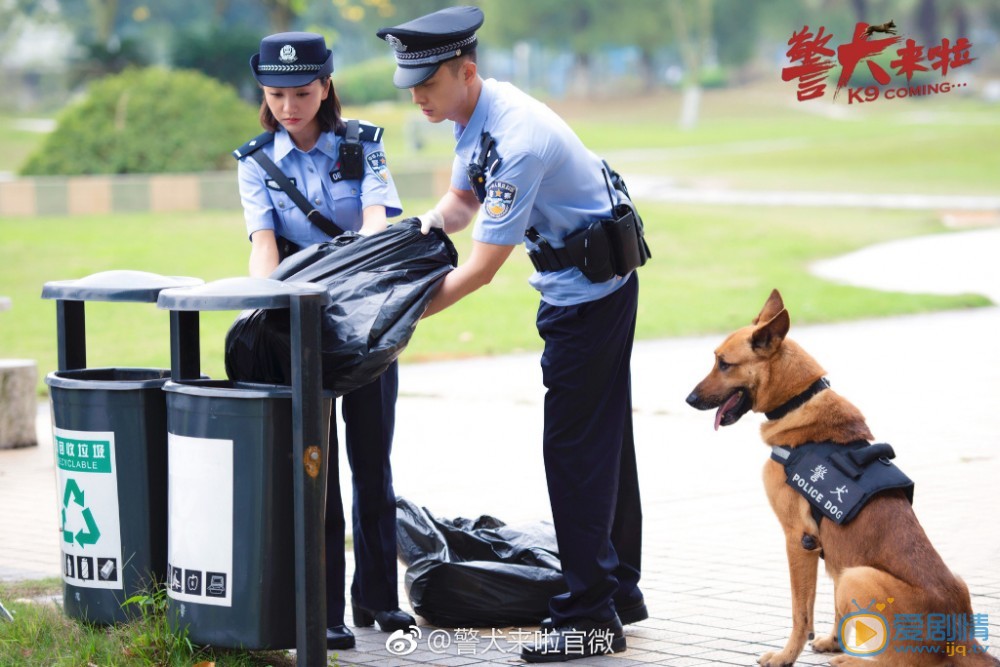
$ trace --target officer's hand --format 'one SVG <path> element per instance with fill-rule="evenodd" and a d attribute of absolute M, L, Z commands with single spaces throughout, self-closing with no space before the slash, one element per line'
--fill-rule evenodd
<path fill-rule="evenodd" d="M 432 228 L 444 229 L 444 219 L 442 214 L 436 208 L 432 208 L 424 214 L 418 217 L 421 223 L 421 233 L 425 235 L 429 233 Z"/>

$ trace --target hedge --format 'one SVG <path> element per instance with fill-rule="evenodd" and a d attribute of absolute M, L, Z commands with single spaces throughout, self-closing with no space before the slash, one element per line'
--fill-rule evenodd
<path fill-rule="evenodd" d="M 128 70 L 93 83 L 84 99 L 68 108 L 59 117 L 56 128 L 27 160 L 22 170 L 22 175 L 60 175 L 193 172 L 231 168 L 235 165 L 230 152 L 260 131 L 256 108 L 240 99 L 233 88 L 198 72 L 154 67 Z"/>

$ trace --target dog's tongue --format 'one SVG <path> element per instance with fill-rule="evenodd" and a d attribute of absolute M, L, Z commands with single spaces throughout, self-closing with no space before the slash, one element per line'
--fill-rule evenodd
<path fill-rule="evenodd" d="M 737 405 L 737 403 L 741 400 L 742 392 L 738 391 L 730 396 L 723 405 L 721 405 L 716 414 L 714 422 L 714 428 L 717 432 L 721 424 L 723 418 L 726 412 Z"/>

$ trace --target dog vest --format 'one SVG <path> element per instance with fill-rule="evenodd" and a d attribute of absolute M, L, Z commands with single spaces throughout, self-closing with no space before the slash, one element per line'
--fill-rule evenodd
<path fill-rule="evenodd" d="M 889 444 L 870 444 L 864 440 L 846 444 L 828 442 L 808 443 L 793 447 L 785 446 L 772 446 L 771 459 L 784 466 L 787 483 L 810 502 L 812 514 L 817 523 L 824 517 L 841 525 L 850 522 L 875 495 L 883 491 L 894 489 L 903 489 L 912 505 L 914 483 L 890 461 L 896 455 Z"/>

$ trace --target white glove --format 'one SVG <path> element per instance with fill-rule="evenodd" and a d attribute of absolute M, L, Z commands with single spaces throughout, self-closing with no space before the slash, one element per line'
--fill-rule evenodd
<path fill-rule="evenodd" d="M 421 233 L 425 235 L 429 233 L 432 228 L 444 229 L 444 220 L 443 215 L 435 208 L 433 208 L 417 218 L 421 221 Z"/>

